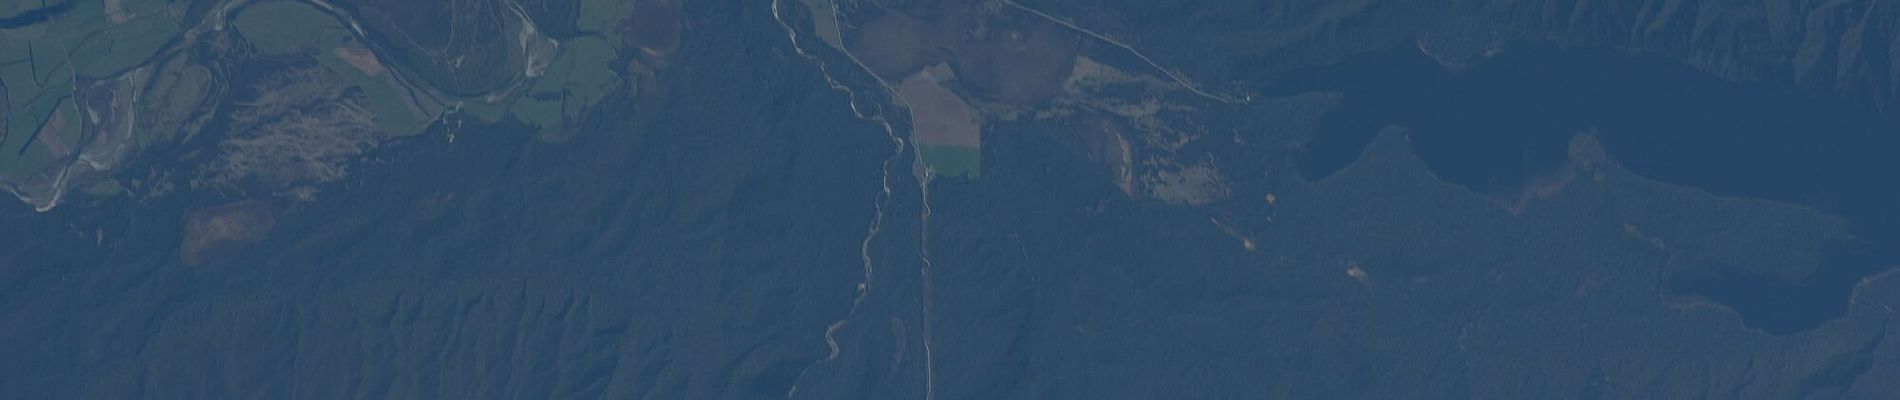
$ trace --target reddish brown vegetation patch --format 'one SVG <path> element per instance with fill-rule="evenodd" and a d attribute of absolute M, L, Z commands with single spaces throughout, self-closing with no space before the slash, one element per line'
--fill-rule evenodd
<path fill-rule="evenodd" d="M 1073 69 L 1075 45 L 1066 34 L 1044 24 L 998 30 L 980 40 L 969 40 L 959 47 L 956 68 L 960 76 L 991 99 L 1006 103 L 1024 105 L 1039 102 L 1060 93 L 1063 83 Z"/>
<path fill-rule="evenodd" d="M 894 81 L 910 76 L 928 65 L 949 62 L 961 81 L 987 99 L 1015 105 L 1032 105 L 1059 94 L 1063 83 L 1072 71 L 1078 45 L 1069 33 L 1046 21 L 1014 15 L 1000 9 L 985 7 L 978 1 L 946 0 L 917 7 L 920 11 L 909 13 L 886 9 L 873 17 L 854 33 L 849 50 L 882 79 Z"/>
<path fill-rule="evenodd" d="M 1555 197 L 1559 195 L 1580 176 L 1594 173 L 1598 165 L 1606 159 L 1595 132 L 1575 135 L 1570 143 L 1568 159 L 1563 166 L 1551 172 L 1532 177 L 1515 190 L 1502 195 L 1492 195 L 1493 201 L 1498 202 L 1513 214 L 1521 214 L 1530 202 Z"/>
<path fill-rule="evenodd" d="M 913 19 L 901 13 L 890 12 L 880 16 L 860 30 L 849 46 L 851 52 L 862 60 L 873 73 L 886 80 L 894 80 L 901 79 L 921 70 L 928 60 L 924 58 L 925 42 L 921 36 L 917 22 Z"/>
<path fill-rule="evenodd" d="M 654 68 L 643 63 L 638 60 L 633 60 L 628 62 L 625 71 L 629 93 L 633 95 L 639 95 L 646 89 L 655 87 L 657 83 L 656 72 Z"/>
<path fill-rule="evenodd" d="M 686 22 L 683 9 L 678 0 L 645 0 L 635 5 L 633 12 L 622 26 L 622 33 L 627 43 L 659 56 L 669 55 L 678 49 Z"/>

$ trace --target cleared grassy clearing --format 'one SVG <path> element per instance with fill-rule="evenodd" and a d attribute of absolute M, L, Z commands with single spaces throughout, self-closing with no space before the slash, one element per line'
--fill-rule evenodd
<path fill-rule="evenodd" d="M 976 148 L 953 146 L 918 145 L 918 154 L 928 169 L 935 175 L 941 177 L 953 177 L 976 178 L 980 176 L 980 150 Z"/>

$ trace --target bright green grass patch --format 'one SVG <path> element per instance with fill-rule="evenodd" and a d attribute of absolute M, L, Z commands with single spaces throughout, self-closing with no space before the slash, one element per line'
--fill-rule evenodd
<path fill-rule="evenodd" d="M 564 113 L 577 116 L 586 108 L 590 107 L 611 91 L 619 87 L 617 84 L 618 76 L 611 64 L 617 55 L 613 47 L 597 37 L 589 36 L 575 39 L 570 42 L 570 51 L 573 56 L 567 78 L 566 87 L 567 92 L 580 102 L 569 100 L 564 108 Z"/>
<path fill-rule="evenodd" d="M 74 8 L 53 23 L 48 29 L 47 37 L 61 41 L 82 76 L 97 78 L 104 78 L 133 67 L 151 57 L 179 31 L 173 12 L 182 10 L 183 5 L 160 0 L 117 0 L 119 14 L 124 20 L 114 24 L 103 0 L 74 2 Z"/>
<path fill-rule="evenodd" d="M 398 93 L 399 89 L 388 84 L 371 84 L 362 86 L 370 101 L 370 105 L 377 116 L 377 124 L 388 134 L 400 136 L 410 135 L 422 132 L 433 121 L 423 115 L 419 115 L 411 106 L 405 95 Z"/>
<path fill-rule="evenodd" d="M 517 99 L 510 112 L 519 120 L 525 123 L 539 127 L 543 136 L 549 136 L 551 131 L 557 131 L 562 128 L 561 104 L 562 100 L 557 97 L 552 98 L 532 96 L 525 96 Z"/>
<path fill-rule="evenodd" d="M 8 124 L 6 137 L 0 141 L 0 178 L 18 181 L 37 171 L 51 160 L 50 154 L 41 146 L 28 146 L 29 141 L 44 123 L 57 112 L 64 111 L 67 116 L 69 129 L 77 129 L 76 115 L 72 115 L 69 98 L 73 92 L 71 70 L 62 63 L 39 64 L 22 62 L 0 67 L 0 80 L 5 80 L 12 109 Z M 38 47 L 45 42 L 36 40 L 32 54 L 42 54 Z M 36 85 L 35 80 L 45 81 L 46 86 Z M 19 48 L 26 47 L 25 41 L 17 43 Z"/>
<path fill-rule="evenodd" d="M 511 109 L 518 120 L 539 127 L 541 138 L 548 140 L 558 140 L 574 134 L 564 122 L 576 119 L 612 90 L 619 88 L 618 76 L 610 64 L 617 54 L 605 40 L 594 36 L 583 36 L 566 42 L 563 50 L 550 65 L 545 74 L 537 78 Z"/>
<path fill-rule="evenodd" d="M 85 190 L 86 193 L 97 196 L 107 196 L 120 194 L 125 192 L 125 188 L 114 180 L 106 180 L 88 186 Z"/>
<path fill-rule="evenodd" d="M 7 138 L 0 145 L 0 179 L 16 182 L 21 182 L 51 163 L 54 157 L 43 143 L 29 142 L 41 126 L 41 122 L 52 118 L 54 114 L 62 114 L 67 122 L 67 130 L 76 130 L 76 115 L 67 101 L 56 101 L 28 110 L 16 109 Z"/>
<path fill-rule="evenodd" d="M 15 184 L 48 177 L 34 174 L 56 171 L 74 154 L 85 150 L 83 116 L 74 104 L 88 99 L 75 99 L 74 81 L 81 79 L 110 79 L 140 65 L 162 49 L 180 30 L 178 21 L 188 3 L 169 0 L 68 0 L 60 2 L 27 0 L 0 0 L 0 15 L 56 4 L 72 7 L 55 18 L 28 26 L 0 31 L 0 81 L 6 82 L 6 98 L 10 106 L 5 138 L 0 139 L 0 179 Z M 64 122 L 60 129 L 41 132 L 41 128 L 56 118 Z"/>
<path fill-rule="evenodd" d="M 107 13 L 104 0 L 86 1 L 72 0 L 64 3 L 71 9 L 48 21 L 0 32 L 0 47 L 4 47 L 6 55 L 30 56 L 43 67 L 63 65 L 77 69 L 82 77 L 105 78 L 135 66 L 157 52 L 179 29 L 173 18 L 186 5 L 165 0 L 113 0 L 119 7 L 116 14 Z M 0 14 L 10 14 L 21 9 L 20 1 L 0 1 Z M 34 8 L 46 2 L 28 2 Z M 123 19 L 115 24 L 113 14 Z"/>
<path fill-rule="evenodd" d="M 927 168 L 937 176 L 956 176 L 970 178 L 977 178 L 980 174 L 980 150 L 976 148 L 955 146 L 918 145 L 918 153 Z"/>
<path fill-rule="evenodd" d="M 369 102 L 369 106 L 376 115 L 376 121 L 380 129 L 391 135 L 408 135 L 421 132 L 432 121 L 413 106 L 403 88 L 390 81 L 387 74 L 391 72 L 386 69 L 383 74 L 372 76 L 355 67 L 329 51 L 324 51 L 318 57 L 319 62 L 328 70 L 349 84 L 361 88 Z"/>
<path fill-rule="evenodd" d="M 37 96 L 41 89 L 35 82 L 36 78 L 31 64 L 23 62 L 0 64 L 0 82 L 4 82 L 7 89 L 6 95 L 14 108 L 20 108 Z M 0 54 L 24 54 L 25 45 L 0 47 Z M 15 113 L 14 120 L 22 119 Z"/>
<path fill-rule="evenodd" d="M 329 16 L 307 5 L 285 1 L 258 3 L 243 9 L 236 18 L 235 23 L 241 36 L 258 49 L 268 54 L 285 54 L 313 48 L 326 49 L 341 45 L 350 40 L 350 34 L 343 26 Z"/>
<path fill-rule="evenodd" d="M 616 30 L 623 19 L 627 17 L 633 11 L 636 1 L 630 0 L 580 0 L 580 10 L 576 18 L 575 26 L 585 32 L 591 32 L 614 37 L 609 38 L 610 41 L 618 41 Z"/>
<path fill-rule="evenodd" d="M 503 105 L 492 104 L 475 101 L 470 101 L 462 104 L 460 108 L 460 112 L 474 117 L 481 121 L 488 122 L 495 122 L 506 116 L 509 110 Z"/>
<path fill-rule="evenodd" d="M 178 30 L 178 25 L 162 15 L 140 17 L 109 28 L 74 48 L 73 57 L 81 75 L 91 77 L 106 77 L 136 66 L 156 53 Z"/>
<path fill-rule="evenodd" d="M 29 48 L 27 53 L 32 57 L 32 62 L 28 63 L 33 72 L 33 79 L 49 87 L 65 86 L 70 88 L 73 78 L 70 59 L 65 52 L 66 48 L 66 43 L 57 39 L 28 39 Z M 10 87 L 13 82 L 9 81 Z"/>

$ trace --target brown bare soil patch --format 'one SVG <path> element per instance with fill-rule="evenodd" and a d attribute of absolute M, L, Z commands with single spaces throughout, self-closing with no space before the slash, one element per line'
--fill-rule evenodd
<path fill-rule="evenodd" d="M 655 68 L 647 65 L 637 60 L 628 61 L 625 71 L 626 81 L 630 95 L 638 96 L 645 90 L 655 87 L 657 80 L 656 72 Z"/>
<path fill-rule="evenodd" d="M 1593 174 L 1599 164 L 1606 160 L 1599 140 L 1594 132 L 1586 132 L 1574 136 L 1569 145 L 1569 156 L 1564 166 L 1553 171 L 1530 178 L 1519 187 L 1509 193 L 1489 195 L 1493 201 L 1502 205 L 1513 214 L 1521 214 L 1527 205 L 1533 201 L 1557 197 L 1580 176 Z"/>
<path fill-rule="evenodd" d="M 974 119 L 968 106 L 953 92 L 939 85 L 940 81 L 950 78 L 950 69 L 941 63 L 905 79 L 897 89 L 899 94 L 909 106 L 916 142 L 926 145 L 944 145 L 974 148 L 980 145 L 980 128 Z"/>
<path fill-rule="evenodd" d="M 337 57 L 359 70 L 372 77 L 379 76 L 385 71 L 385 67 L 380 63 L 372 52 L 365 48 L 345 46 L 336 48 L 332 51 Z"/>
<path fill-rule="evenodd" d="M 54 157 L 64 157 L 69 154 L 71 150 L 65 143 L 61 135 L 66 128 L 66 121 L 63 113 L 56 112 L 51 115 L 51 121 L 47 122 L 40 131 L 34 137 L 37 141 L 45 146 L 49 153 Z"/>
<path fill-rule="evenodd" d="M 243 201 L 235 203 L 193 211 L 186 222 L 184 236 L 180 249 L 181 260 L 188 264 L 196 265 L 206 260 L 235 250 L 262 239 L 274 226 L 274 218 L 270 205 L 259 201 Z"/>

